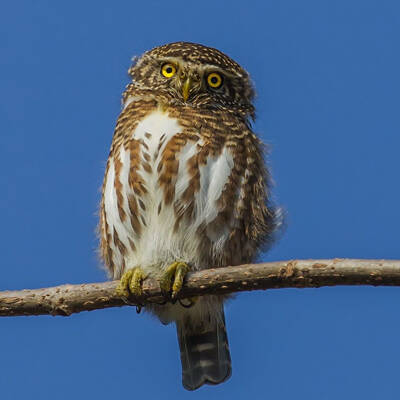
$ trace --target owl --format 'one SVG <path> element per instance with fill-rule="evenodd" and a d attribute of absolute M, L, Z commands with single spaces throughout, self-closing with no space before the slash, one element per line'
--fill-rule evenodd
<path fill-rule="evenodd" d="M 277 210 L 270 201 L 270 178 L 263 159 L 263 146 L 250 127 L 255 115 L 253 103 L 254 92 L 248 73 L 238 64 L 219 50 L 194 43 L 178 42 L 154 48 L 135 60 L 129 71 L 131 80 L 123 94 L 123 109 L 117 121 L 105 173 L 100 210 L 100 252 L 112 279 L 120 279 L 118 294 L 127 297 L 131 294 L 142 295 L 142 281 L 148 277 L 158 280 L 166 299 L 165 304 L 146 305 L 145 309 L 153 313 L 165 324 L 174 322 L 176 326 L 182 365 L 182 383 L 187 390 L 194 390 L 205 384 L 219 384 L 231 376 L 231 360 L 225 324 L 224 305 L 225 296 L 209 295 L 185 301 L 179 299 L 179 293 L 187 272 L 252 262 L 263 245 L 271 242 L 278 225 Z"/>

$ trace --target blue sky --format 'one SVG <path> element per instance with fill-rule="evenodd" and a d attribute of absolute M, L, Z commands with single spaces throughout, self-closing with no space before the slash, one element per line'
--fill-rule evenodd
<path fill-rule="evenodd" d="M 101 281 L 106 278 L 97 261 L 95 231 L 99 193 L 115 121 L 120 110 L 120 95 L 128 80 L 126 73 L 131 57 L 160 44 L 180 40 L 197 42 L 216 47 L 233 57 L 249 71 L 258 90 L 256 130 L 271 149 L 269 160 L 275 181 L 274 197 L 288 210 L 288 226 L 283 238 L 262 260 L 344 257 L 361 258 L 400 258 L 399 238 L 400 204 L 399 172 L 400 4 L 394 0 L 308 0 L 204 2 L 174 1 L 23 1 L 3 3 L 0 18 L 0 157 L 1 267 L 0 290 L 45 287 L 59 284 Z M 83 313 L 66 318 L 45 316 L 0 319 L 1 358 L 0 391 L 1 399 L 146 398 L 241 399 L 245 398 L 294 399 L 397 399 L 400 352 L 400 293 L 398 288 L 337 287 L 333 288 L 275 290 L 242 294 L 227 305 L 227 323 L 233 361 L 233 376 L 228 383 L 190 393 L 181 388 L 179 353 L 174 327 L 165 327 L 147 315 L 137 316 L 134 309 L 124 308 Z"/>

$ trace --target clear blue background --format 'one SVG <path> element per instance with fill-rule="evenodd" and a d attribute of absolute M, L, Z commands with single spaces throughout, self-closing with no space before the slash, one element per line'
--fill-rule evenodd
<path fill-rule="evenodd" d="M 399 179 L 400 5 L 397 0 L 342 0 L 220 1 L 24 1 L 3 2 L 0 15 L 0 210 L 1 216 L 0 247 L 1 261 L 0 290 L 43 287 L 61 284 L 100 281 L 106 279 L 96 257 L 96 215 L 104 167 L 116 118 L 120 111 L 120 95 L 128 80 L 126 73 L 131 57 L 160 44 L 181 40 L 197 42 L 221 49 L 249 70 L 258 90 L 256 131 L 271 145 L 270 163 L 276 183 L 275 196 L 288 212 L 288 231 L 263 260 L 342 257 L 365 258 L 400 258 L 399 237 L 400 205 Z M 181 386 L 179 354 L 174 327 L 165 327 L 147 315 L 137 316 L 132 308 L 112 309 L 74 315 L 68 318 L 50 316 L 5 318 L 0 319 L 0 397 L 5 400 L 28 399 L 192 398 L 197 399 L 399 399 L 400 325 L 400 293 L 398 288 L 337 287 L 333 288 L 275 290 L 242 294 L 227 306 L 227 319 L 233 362 L 233 378 L 227 383 L 188 394 Z"/>

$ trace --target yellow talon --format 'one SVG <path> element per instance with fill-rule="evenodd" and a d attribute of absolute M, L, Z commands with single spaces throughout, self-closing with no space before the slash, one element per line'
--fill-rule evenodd
<path fill-rule="evenodd" d="M 182 287 L 184 278 L 191 268 L 185 262 L 177 261 L 168 266 L 163 274 L 160 280 L 160 287 L 165 296 L 171 292 L 172 299 L 175 299 Z"/>
<path fill-rule="evenodd" d="M 146 276 L 143 270 L 139 267 L 135 267 L 125 272 L 121 278 L 116 290 L 117 295 L 124 297 L 129 297 L 131 294 L 139 298 L 143 293 L 142 287 L 142 283 Z"/>

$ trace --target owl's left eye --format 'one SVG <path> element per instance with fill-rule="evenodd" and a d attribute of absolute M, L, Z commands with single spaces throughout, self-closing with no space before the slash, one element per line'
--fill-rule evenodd
<path fill-rule="evenodd" d="M 169 63 L 165 63 L 161 68 L 161 72 L 164 77 L 169 78 L 173 77 L 174 76 L 176 72 L 176 68 L 173 64 Z"/>
<path fill-rule="evenodd" d="M 222 76 L 219 73 L 213 72 L 207 76 L 207 83 L 209 86 L 210 87 L 214 89 L 217 89 L 222 86 L 223 80 Z"/>

